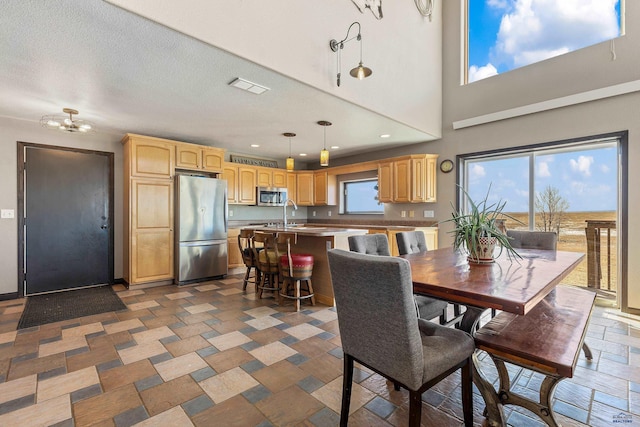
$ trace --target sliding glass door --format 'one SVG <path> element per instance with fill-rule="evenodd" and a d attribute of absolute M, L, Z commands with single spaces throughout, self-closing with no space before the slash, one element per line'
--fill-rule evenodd
<path fill-rule="evenodd" d="M 610 137 L 518 148 L 499 152 L 477 153 L 460 156 L 462 185 L 475 201 L 483 198 L 488 194 L 491 202 L 506 201 L 505 212 L 515 219 L 507 219 L 505 224 L 508 229 L 555 231 L 558 235 L 558 250 L 582 252 L 588 255 L 564 283 L 593 288 L 602 300 L 617 305 L 617 295 L 619 290 L 618 269 L 618 227 L 620 145 L 621 136 Z"/>

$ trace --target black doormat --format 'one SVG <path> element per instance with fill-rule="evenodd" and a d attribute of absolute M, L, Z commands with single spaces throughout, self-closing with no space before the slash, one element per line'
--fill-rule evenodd
<path fill-rule="evenodd" d="M 122 310 L 127 308 L 110 286 L 103 286 L 27 297 L 26 304 L 18 325 L 17 329 L 23 329 L 50 323 L 108 312 Z"/>

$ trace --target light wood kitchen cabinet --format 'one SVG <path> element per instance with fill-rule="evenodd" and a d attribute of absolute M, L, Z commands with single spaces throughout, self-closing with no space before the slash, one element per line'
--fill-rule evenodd
<path fill-rule="evenodd" d="M 238 166 L 233 164 L 225 163 L 222 170 L 221 178 L 227 181 L 227 200 L 228 204 L 237 204 L 238 200 Z"/>
<path fill-rule="evenodd" d="M 378 201 L 382 203 L 388 203 L 393 202 L 393 161 L 385 161 L 379 163 L 378 168 Z"/>
<path fill-rule="evenodd" d="M 228 230 L 228 269 L 243 267 L 244 263 L 242 257 L 238 244 L 238 236 L 240 232 L 239 228 L 229 229 Z"/>
<path fill-rule="evenodd" d="M 127 260 L 125 264 L 129 267 L 125 272 L 125 278 L 130 285 L 136 285 L 151 282 L 165 281 L 169 283 L 173 283 L 174 273 L 174 184 L 172 179 L 146 179 L 132 178 L 128 187 L 130 191 L 130 205 L 128 222 L 131 226 L 126 236 L 127 246 L 126 254 Z"/>
<path fill-rule="evenodd" d="M 323 170 L 314 172 L 314 206 L 331 205 L 337 205 L 337 179 L 336 175 L 329 175 L 326 170 Z"/>
<path fill-rule="evenodd" d="M 178 168 L 196 170 L 202 170 L 212 172 L 220 172 L 222 171 L 224 155 L 224 150 L 210 147 L 204 147 L 194 144 L 180 143 L 176 143 L 176 167 Z"/>
<path fill-rule="evenodd" d="M 415 203 L 436 202 L 436 177 L 437 155 L 422 154 L 420 155 L 412 155 L 381 162 L 378 166 L 379 201 L 384 202 L 407 203 Z"/>
<path fill-rule="evenodd" d="M 296 203 L 301 206 L 313 206 L 314 202 L 314 172 L 310 171 L 308 172 L 297 172 L 297 198 Z"/>
<path fill-rule="evenodd" d="M 272 171 L 272 186 L 275 187 L 282 188 L 287 187 L 287 172 L 281 169 L 277 169 Z"/>
<path fill-rule="evenodd" d="M 210 147 L 205 147 L 201 149 L 202 157 L 202 169 L 206 171 L 215 172 L 221 172 L 223 167 L 224 155 L 224 150 L 216 148 Z"/>
<path fill-rule="evenodd" d="M 297 174 L 294 172 L 287 172 L 286 175 L 286 180 L 287 186 L 286 184 L 288 198 L 292 200 L 298 204 L 297 195 Z"/>
<path fill-rule="evenodd" d="M 256 169 L 248 166 L 239 166 L 238 171 L 237 200 L 237 204 L 256 205 Z"/>
<path fill-rule="evenodd" d="M 262 187 L 277 187 L 282 188 L 286 187 L 286 171 L 281 169 L 261 167 L 256 167 L 257 175 L 257 186 Z"/>
<path fill-rule="evenodd" d="M 125 146 L 125 170 L 127 181 L 130 176 L 136 177 L 159 178 L 170 178 L 174 175 L 175 159 L 175 146 L 173 141 L 131 134 L 126 134 L 122 141 Z"/>

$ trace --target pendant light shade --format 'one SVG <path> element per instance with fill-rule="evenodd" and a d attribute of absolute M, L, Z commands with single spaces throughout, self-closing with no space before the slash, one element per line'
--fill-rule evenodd
<path fill-rule="evenodd" d="M 295 162 L 291 155 L 291 138 L 296 136 L 296 133 L 287 132 L 282 134 L 284 135 L 284 136 L 289 138 L 289 156 L 286 160 L 286 170 L 288 171 L 292 171 L 294 170 Z"/>
<path fill-rule="evenodd" d="M 324 167 L 328 167 L 329 165 L 329 152 L 326 148 L 326 127 L 332 125 L 332 123 L 327 121 L 318 121 L 317 123 L 322 126 L 323 126 L 324 130 L 324 133 L 323 148 L 320 153 L 320 166 Z"/>

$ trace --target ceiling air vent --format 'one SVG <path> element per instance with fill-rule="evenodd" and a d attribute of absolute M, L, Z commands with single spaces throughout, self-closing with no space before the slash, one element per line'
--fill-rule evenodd
<path fill-rule="evenodd" d="M 249 81 L 245 80 L 241 78 L 237 78 L 228 84 L 230 85 L 258 95 L 270 90 L 269 88 L 265 87 Z"/>

